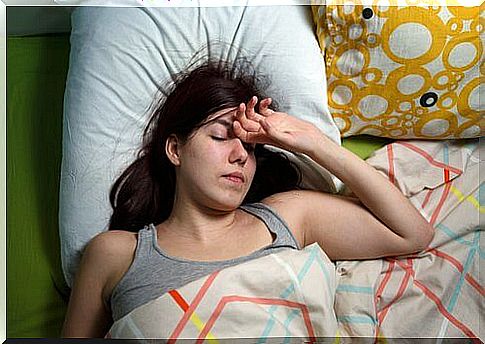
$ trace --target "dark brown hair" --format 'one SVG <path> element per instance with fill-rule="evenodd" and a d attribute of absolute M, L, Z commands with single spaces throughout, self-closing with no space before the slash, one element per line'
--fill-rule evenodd
<path fill-rule="evenodd" d="M 135 161 L 124 170 L 114 183 L 110 192 L 110 201 L 113 211 L 108 229 L 118 229 L 132 231 L 137 231 L 147 224 L 159 224 L 169 217 L 172 210 L 175 191 L 175 169 L 165 153 L 165 143 L 170 134 L 176 134 L 179 139 L 184 141 L 197 129 L 208 116 L 220 110 L 246 103 L 254 94 L 260 99 L 267 97 L 259 88 L 265 84 L 265 79 L 257 75 L 254 69 L 247 61 L 240 59 L 236 62 L 208 61 L 188 68 L 186 72 L 179 73 L 173 77 L 173 83 L 161 92 L 168 95 L 159 99 L 143 133 L 143 142 Z M 299 170 L 285 155 L 272 152 L 257 144 L 255 151 L 257 166 L 254 180 L 243 203 L 254 202 L 272 194 L 297 188 L 301 178 Z M 273 103 L 273 109 L 277 109 Z"/>

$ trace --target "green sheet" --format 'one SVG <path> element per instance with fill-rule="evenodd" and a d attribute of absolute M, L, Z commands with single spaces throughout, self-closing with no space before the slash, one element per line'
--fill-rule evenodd
<path fill-rule="evenodd" d="M 68 35 L 35 37 L 7 38 L 7 337 L 59 337 L 66 308 L 65 296 L 67 291 L 61 270 L 58 230 L 58 196 L 61 155 L 62 102 L 68 65 L 69 43 Z"/>
<path fill-rule="evenodd" d="M 363 159 L 367 159 L 373 152 L 389 143 L 393 142 L 394 140 L 387 138 L 383 138 L 375 137 L 367 135 L 361 135 L 359 136 L 351 137 L 342 139 L 342 146 L 351 151 Z"/>
<path fill-rule="evenodd" d="M 69 54 L 69 35 L 46 35 L 34 37 L 8 37 L 7 42 L 7 338 L 30 337 L 59 337 L 67 304 L 68 289 L 64 281 L 61 269 L 58 230 L 58 198 L 61 157 L 62 106 Z M 363 158 L 367 157 L 376 149 L 386 144 L 390 140 L 365 137 L 343 139 L 343 145 Z"/>

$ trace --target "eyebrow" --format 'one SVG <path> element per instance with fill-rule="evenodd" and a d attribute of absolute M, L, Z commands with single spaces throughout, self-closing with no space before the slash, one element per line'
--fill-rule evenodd
<path fill-rule="evenodd" d="M 219 118 L 218 118 L 214 120 L 213 123 L 217 123 L 222 125 L 228 129 L 232 129 L 232 123 L 225 119 Z"/>

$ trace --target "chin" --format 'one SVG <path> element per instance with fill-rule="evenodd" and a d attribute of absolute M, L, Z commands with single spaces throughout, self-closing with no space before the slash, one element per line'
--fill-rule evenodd
<path fill-rule="evenodd" d="M 239 201 L 230 202 L 230 201 L 222 203 L 221 206 L 224 209 L 220 209 L 227 211 L 234 210 L 241 206 L 243 200 L 237 200 Z"/>
<path fill-rule="evenodd" d="M 236 209 L 242 204 L 246 194 L 242 195 L 241 195 L 230 197 L 225 197 L 219 198 L 216 200 L 214 200 L 217 205 L 216 207 L 218 210 L 227 211 L 234 210 Z"/>

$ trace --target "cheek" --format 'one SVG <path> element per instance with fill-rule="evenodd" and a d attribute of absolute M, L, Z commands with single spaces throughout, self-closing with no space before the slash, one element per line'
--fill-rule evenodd
<path fill-rule="evenodd" d="M 225 163 L 225 158 L 227 155 L 227 153 L 221 145 L 207 144 L 203 149 L 199 149 L 198 151 L 194 153 L 192 158 L 196 161 L 197 166 L 194 166 L 195 169 L 199 169 L 199 168 L 212 170 L 213 172 L 216 167 L 219 167 Z"/>
<path fill-rule="evenodd" d="M 256 159 L 253 154 L 253 156 L 248 161 L 248 169 L 250 172 L 251 173 L 251 177 L 254 177 L 256 170 L 257 166 Z"/>

